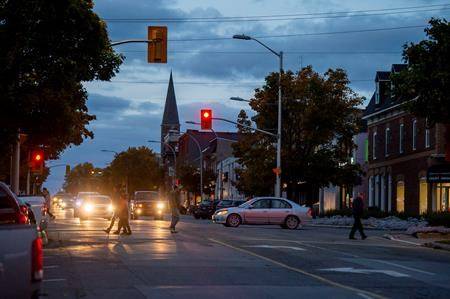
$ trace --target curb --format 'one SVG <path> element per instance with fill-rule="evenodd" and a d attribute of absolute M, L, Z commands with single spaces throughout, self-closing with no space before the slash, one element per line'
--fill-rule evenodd
<path fill-rule="evenodd" d="M 350 229 L 353 227 L 351 226 L 339 225 L 335 225 L 317 224 L 312 224 L 304 223 L 304 226 L 316 227 L 333 228 L 346 229 Z M 364 230 L 369 230 L 388 231 L 406 231 L 403 229 L 386 229 L 378 228 L 367 226 L 363 226 Z"/>
<path fill-rule="evenodd" d="M 428 243 L 424 243 L 422 246 L 430 248 L 437 249 L 441 250 L 450 251 L 450 246 L 448 245 L 441 244 L 436 242 L 426 242 Z"/>

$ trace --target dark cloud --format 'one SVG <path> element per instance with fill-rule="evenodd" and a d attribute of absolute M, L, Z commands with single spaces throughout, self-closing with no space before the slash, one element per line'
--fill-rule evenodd
<path fill-rule="evenodd" d="M 90 112 L 94 114 L 117 113 L 121 113 L 130 107 L 131 102 L 128 100 L 122 98 L 102 95 L 98 94 L 89 94 L 87 104 Z"/>

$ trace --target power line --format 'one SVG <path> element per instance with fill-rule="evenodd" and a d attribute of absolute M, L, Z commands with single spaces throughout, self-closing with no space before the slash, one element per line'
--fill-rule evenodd
<path fill-rule="evenodd" d="M 414 25 L 410 26 L 403 26 L 395 27 L 379 28 L 363 29 L 355 30 L 335 31 L 327 32 L 305 33 L 284 34 L 274 35 L 268 35 L 254 36 L 254 38 L 262 39 L 271 38 L 299 37 L 304 36 L 310 36 L 333 35 L 345 34 L 358 33 L 373 32 L 388 31 L 399 30 L 420 28 L 424 28 L 424 25 Z M 168 41 L 175 42 L 180 42 L 203 41 L 210 41 L 227 40 L 234 39 L 231 37 L 218 36 L 218 37 L 193 38 L 172 39 Z"/>
<path fill-rule="evenodd" d="M 295 50 L 291 51 L 284 51 L 283 53 L 288 55 L 291 54 L 299 55 L 297 54 L 310 55 L 362 55 L 371 54 L 369 55 L 378 54 L 384 55 L 386 54 L 397 55 L 403 53 L 400 51 L 298 51 Z M 174 50 L 172 51 L 168 51 L 168 53 L 177 54 L 228 54 L 232 55 L 245 54 L 257 55 L 260 54 L 266 55 L 271 55 L 271 53 L 267 51 L 221 51 L 187 50 Z M 119 52 L 123 53 L 146 53 L 148 50 L 125 50 Z"/>
<path fill-rule="evenodd" d="M 443 10 L 448 10 L 450 3 L 445 4 L 428 5 L 418 6 L 403 7 L 380 9 L 362 10 L 358 10 L 339 12 L 302 13 L 294 14 L 247 16 L 221 17 L 207 17 L 173 18 L 105 18 L 104 20 L 108 22 L 123 23 L 156 22 L 176 23 L 177 22 L 253 22 L 276 21 L 310 19 L 341 18 L 384 15 L 399 14 L 423 12 Z"/>

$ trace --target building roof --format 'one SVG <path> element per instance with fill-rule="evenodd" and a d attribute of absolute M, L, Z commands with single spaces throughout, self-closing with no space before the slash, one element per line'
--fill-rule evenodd
<path fill-rule="evenodd" d="M 390 80 L 390 76 L 391 72 L 387 71 L 377 71 L 376 73 L 376 77 L 375 81 L 381 81 L 379 80 L 388 81 Z"/>
<path fill-rule="evenodd" d="M 170 76 L 165 105 L 162 122 L 162 125 L 179 125 L 179 119 L 177 106 L 174 88 L 172 75 L 171 71 Z"/>

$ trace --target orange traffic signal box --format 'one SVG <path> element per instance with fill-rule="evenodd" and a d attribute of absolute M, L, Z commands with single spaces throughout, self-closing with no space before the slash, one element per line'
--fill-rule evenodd
<path fill-rule="evenodd" d="M 154 41 L 148 43 L 148 63 L 167 63 L 167 27 L 163 26 L 148 26 L 148 40 Z"/>

